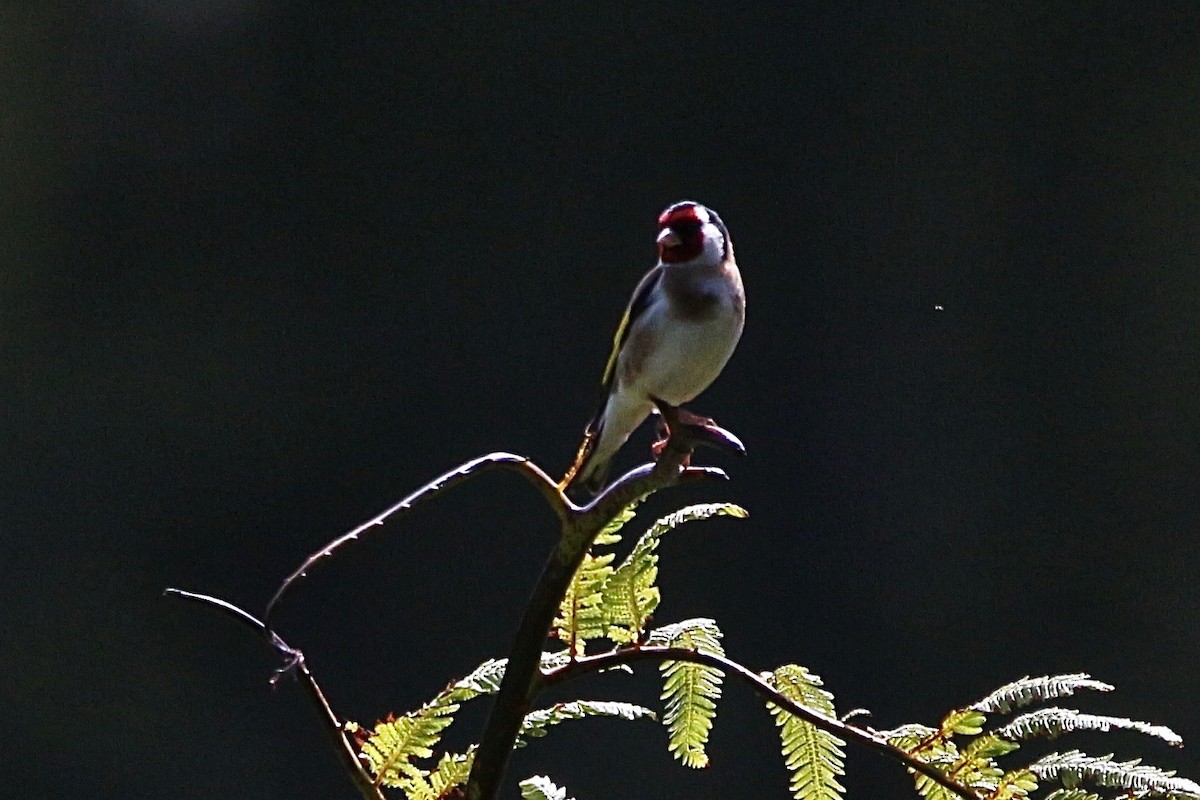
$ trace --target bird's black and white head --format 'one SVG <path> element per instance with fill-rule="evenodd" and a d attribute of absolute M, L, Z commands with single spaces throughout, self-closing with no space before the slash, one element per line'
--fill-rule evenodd
<path fill-rule="evenodd" d="M 670 206 L 661 213 L 658 220 L 659 228 L 657 243 L 660 260 L 664 265 L 681 265 L 716 266 L 732 256 L 732 248 L 728 230 L 716 212 L 698 203 L 690 201 L 681 201 Z"/>

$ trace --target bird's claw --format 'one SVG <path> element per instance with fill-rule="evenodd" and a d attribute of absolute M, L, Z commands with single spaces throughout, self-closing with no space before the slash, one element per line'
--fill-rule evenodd
<path fill-rule="evenodd" d="M 650 446 L 654 456 L 657 460 L 670 443 L 672 430 L 677 429 L 684 434 L 684 445 L 688 451 L 682 463 L 686 468 L 690 463 L 691 450 L 697 446 L 703 446 L 744 456 L 747 450 L 742 442 L 731 432 L 721 427 L 711 418 L 702 416 L 659 400 L 654 400 L 661 415 L 658 421 L 658 439 Z"/>

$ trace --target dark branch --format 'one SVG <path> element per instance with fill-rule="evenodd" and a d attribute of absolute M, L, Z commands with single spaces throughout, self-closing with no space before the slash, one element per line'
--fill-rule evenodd
<path fill-rule="evenodd" d="M 273 619 L 283 599 L 316 565 L 370 529 L 411 508 L 419 502 L 491 468 L 505 468 L 517 471 L 537 489 L 559 520 L 561 533 L 531 597 L 512 647 L 505 675 L 478 749 L 466 790 L 472 800 L 495 797 L 520 724 L 541 684 L 539 665 L 542 648 L 567 587 L 596 535 L 630 503 L 668 486 L 708 478 L 727 478 L 722 469 L 685 466 L 696 444 L 714 445 L 737 452 L 744 452 L 736 438 L 712 424 L 701 426 L 679 424 L 674 409 L 663 408 L 663 416 L 670 424 L 671 436 L 658 462 L 629 472 L 583 508 L 572 503 L 547 474 L 523 456 L 500 452 L 473 459 L 433 480 L 394 505 L 311 554 L 278 588 L 266 606 L 263 622 L 224 600 L 168 588 L 167 594 L 214 607 L 269 639 L 272 646 L 288 660 L 278 675 L 294 674 L 325 719 L 326 727 L 356 786 L 367 800 L 385 800 L 359 762 L 354 747 L 305 663 L 303 652 L 289 646 L 273 631 Z"/>
<path fill-rule="evenodd" d="M 763 698 L 822 729 L 887 755 L 966 800 L 983 800 L 979 794 L 930 765 L 915 758 L 902 749 L 891 744 L 880 734 L 816 712 L 784 696 L 757 674 L 740 664 L 722 656 L 684 648 L 660 647 L 631 647 L 592 656 L 581 657 L 566 665 L 546 672 L 543 677 L 543 685 L 548 687 L 560 684 L 580 676 L 618 665 L 642 660 L 665 661 L 683 661 L 715 667 L 742 680 Z"/>
<path fill-rule="evenodd" d="M 307 696 L 322 718 L 326 732 L 335 748 L 339 758 L 364 800 L 387 800 L 375 784 L 358 759 L 354 745 L 346 734 L 344 724 L 335 713 L 306 663 L 302 652 L 287 645 L 282 638 L 267 629 L 264 623 L 242 609 L 221 599 L 206 595 L 169 588 L 163 594 L 215 608 L 231 618 L 260 634 L 268 633 L 276 650 L 285 655 L 290 663 L 287 673 L 294 675 Z"/>
<path fill-rule="evenodd" d="M 569 504 L 553 480 L 527 458 L 510 453 L 496 452 L 466 462 L 438 477 L 379 514 L 339 537 L 309 556 L 278 588 L 268 603 L 264 615 L 264 631 L 272 632 L 274 617 L 282 600 L 295 584 L 312 570 L 317 563 L 331 556 L 344 545 L 357 539 L 371 528 L 379 526 L 398 513 L 409 511 L 418 502 L 461 483 L 479 473 L 497 467 L 515 470 L 527 479 L 539 492 L 564 525 L 570 517 Z"/>
<path fill-rule="evenodd" d="M 688 425 L 670 424 L 671 436 L 657 463 L 637 468 L 620 478 L 586 506 L 569 505 L 567 517 L 560 515 L 562 530 L 560 538 L 546 563 L 526 609 L 513 643 L 504 677 L 479 745 L 467 785 L 468 800 L 491 800 L 495 797 L 521 723 L 541 685 L 540 658 L 545 641 L 562 599 L 574 575 L 597 534 L 632 502 L 684 480 L 726 476 L 723 471 L 711 468 L 684 467 L 696 442 L 695 428 Z M 673 421 L 664 408 L 664 418 Z"/>

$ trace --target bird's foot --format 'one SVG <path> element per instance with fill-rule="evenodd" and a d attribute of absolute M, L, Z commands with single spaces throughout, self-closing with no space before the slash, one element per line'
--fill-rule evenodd
<path fill-rule="evenodd" d="M 654 460 L 657 461 L 670 442 L 670 432 L 663 425 L 663 432 L 660 432 L 658 439 L 651 444 L 651 450 Z M 691 451 L 689 451 L 682 457 L 681 466 L 685 467 L 690 466 Z"/>
<path fill-rule="evenodd" d="M 740 440 L 732 433 L 722 428 L 711 418 L 699 415 L 661 400 L 653 398 L 660 413 L 657 432 L 659 438 L 652 444 L 651 449 L 655 459 L 659 458 L 670 442 L 672 430 L 678 430 L 685 433 L 687 455 L 682 463 L 685 467 L 690 464 L 691 449 L 696 446 L 705 446 L 742 455 L 746 455 L 746 449 Z"/>

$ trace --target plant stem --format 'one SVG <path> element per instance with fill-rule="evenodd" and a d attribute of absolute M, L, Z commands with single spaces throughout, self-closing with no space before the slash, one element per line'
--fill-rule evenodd
<path fill-rule="evenodd" d="M 692 450 L 693 433 L 687 425 L 671 425 L 671 438 L 656 464 L 643 466 L 626 474 L 585 507 L 575 506 L 559 494 L 569 512 L 562 521 L 560 538 L 545 565 L 527 606 L 512 646 L 503 680 L 480 742 L 467 785 L 467 800 L 491 800 L 495 798 L 522 721 L 536 695 L 543 685 L 539 667 L 542 650 L 559 606 L 574 575 L 597 534 L 629 504 L 658 490 L 685 480 L 708 477 L 725 477 L 721 470 L 683 467 Z"/>
<path fill-rule="evenodd" d="M 168 588 L 163 594 L 215 608 L 259 634 L 268 633 L 274 647 L 289 660 L 289 666 L 279 674 L 293 674 L 323 721 L 323 726 L 341 762 L 364 800 L 386 800 L 379 787 L 375 784 L 358 759 L 354 745 L 346 734 L 344 724 L 335 713 L 312 673 L 308 668 L 302 652 L 289 646 L 278 635 L 267 631 L 264 623 L 240 608 L 221 599 L 206 595 Z"/>
<path fill-rule="evenodd" d="M 543 686 L 550 687 L 584 675 L 622 664 L 643 660 L 664 661 L 683 661 L 719 668 L 747 684 L 759 695 L 795 716 L 805 720 L 822 729 L 887 755 L 967 800 L 983 800 L 979 794 L 929 764 L 919 760 L 901 748 L 891 744 L 880 733 L 855 726 L 812 710 L 784 696 L 762 677 L 739 663 L 715 654 L 683 648 L 642 646 L 625 648 L 591 656 L 580 657 L 567 665 L 550 670 L 543 677 Z"/>
<path fill-rule="evenodd" d="M 330 557 L 343 546 L 358 539 L 369 530 L 382 525 L 393 516 L 411 510 L 416 504 L 491 468 L 505 468 L 515 470 L 533 485 L 552 508 L 562 523 L 566 524 L 569 514 L 568 504 L 552 480 L 526 457 L 504 452 L 494 452 L 466 462 L 436 478 L 374 517 L 349 531 L 312 554 L 290 575 L 280 585 L 268 603 L 263 616 L 265 633 L 273 631 L 275 614 L 287 593 L 320 562 Z"/>

